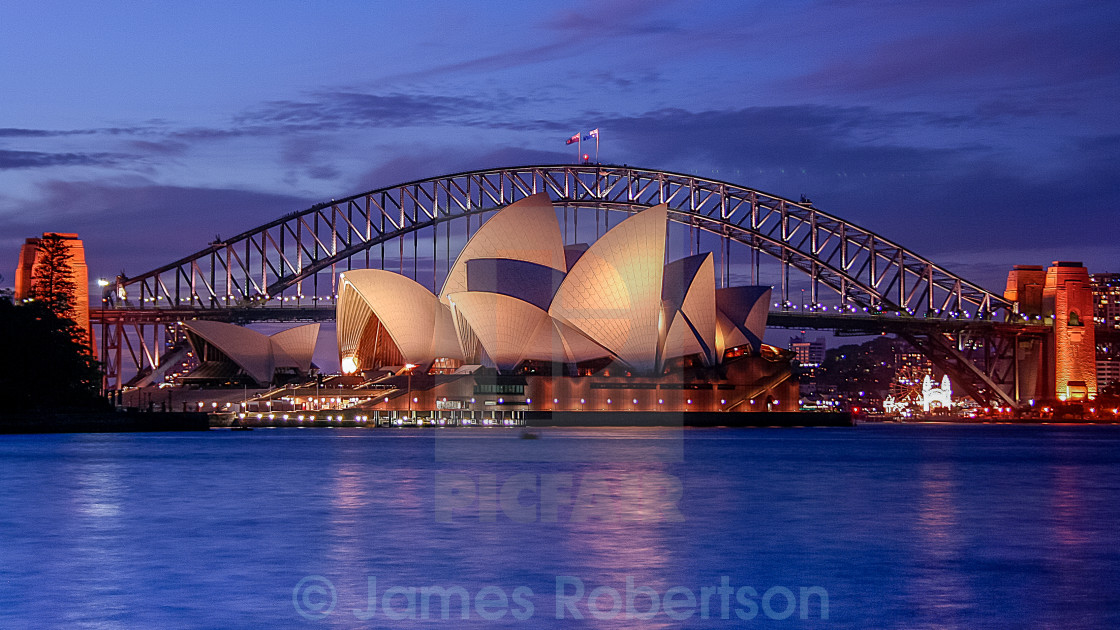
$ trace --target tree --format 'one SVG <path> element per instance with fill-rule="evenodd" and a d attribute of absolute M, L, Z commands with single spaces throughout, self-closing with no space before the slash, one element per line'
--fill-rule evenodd
<path fill-rule="evenodd" d="M 0 398 L 5 409 L 14 411 L 72 409 L 104 409 L 108 405 L 99 397 L 101 378 L 97 361 L 90 355 L 87 347 L 73 334 L 76 326 L 72 320 L 58 315 L 43 302 L 36 301 L 15 305 L 9 293 L 0 292 Z"/>
<path fill-rule="evenodd" d="M 85 342 L 85 332 L 76 325 L 74 316 L 77 303 L 77 289 L 71 264 L 71 252 L 66 240 L 58 234 L 50 233 L 40 239 L 31 285 L 30 296 L 34 301 L 43 305 L 57 316 L 70 321 L 69 333 L 80 342 Z"/>

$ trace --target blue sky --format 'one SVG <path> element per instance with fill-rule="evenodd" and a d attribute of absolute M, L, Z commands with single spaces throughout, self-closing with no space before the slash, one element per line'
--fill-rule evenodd
<path fill-rule="evenodd" d="M 1103 2 L 676 2 L 620 1 L 580 3 L 336 2 L 0 2 L 0 251 L 8 252 L 0 286 L 10 286 L 20 241 L 44 231 L 78 232 L 85 240 L 91 276 L 135 275 L 201 248 L 217 234 L 229 236 L 312 203 L 417 178 L 471 168 L 572 161 L 565 139 L 579 130 L 602 129 L 602 160 L 713 176 L 789 197 L 811 196 L 818 207 L 872 229 L 990 288 L 1000 289 L 1009 265 L 1083 259 L 1092 271 L 1120 271 L 1120 243 L 1115 226 L 1120 213 L 1120 4 Z"/>

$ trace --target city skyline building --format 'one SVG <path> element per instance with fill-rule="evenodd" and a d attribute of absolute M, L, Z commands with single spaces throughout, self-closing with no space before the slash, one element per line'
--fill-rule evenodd
<path fill-rule="evenodd" d="M 1120 329 L 1120 273 L 1090 273 L 1089 279 L 1094 311 L 1094 321 L 1099 326 Z"/>
<path fill-rule="evenodd" d="M 1120 273 L 1092 273 L 1090 277 L 1090 285 L 1093 296 L 1094 310 L 1094 321 L 1097 326 L 1105 329 L 1120 330 Z M 1120 381 L 1120 344 L 1097 339 L 1096 364 L 1098 387 L 1103 388 Z"/>
<path fill-rule="evenodd" d="M 809 340 L 803 335 L 790 337 L 789 345 L 789 349 L 795 353 L 795 359 L 804 367 L 812 368 L 821 366 L 824 361 L 827 348 L 825 337 L 819 336 L 814 340 Z"/>

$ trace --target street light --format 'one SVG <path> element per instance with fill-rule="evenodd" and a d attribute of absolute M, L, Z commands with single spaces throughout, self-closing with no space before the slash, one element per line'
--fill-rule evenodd
<path fill-rule="evenodd" d="M 404 367 L 408 372 L 407 388 L 408 404 L 408 416 L 411 420 L 412 407 L 411 384 L 412 370 L 417 366 L 416 364 L 406 363 Z"/>
<path fill-rule="evenodd" d="M 106 287 L 110 284 L 108 280 L 100 277 L 96 282 L 101 289 L 101 351 L 99 359 L 102 363 L 101 367 L 102 377 L 102 396 L 107 396 L 107 373 L 106 369 L 107 363 L 107 337 L 106 306 L 107 300 Z"/>

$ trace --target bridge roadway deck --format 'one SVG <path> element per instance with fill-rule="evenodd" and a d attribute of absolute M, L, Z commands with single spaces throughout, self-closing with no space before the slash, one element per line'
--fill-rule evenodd
<path fill-rule="evenodd" d="M 838 314 L 783 311 L 770 311 L 766 326 L 774 328 L 831 330 L 843 335 L 876 335 L 881 333 L 928 332 L 934 329 L 949 333 L 966 331 L 1035 336 L 1043 336 L 1050 333 L 1050 327 L 1042 324 L 1012 323 L 971 319 L 901 317 L 893 315 Z M 195 319 L 214 320 L 243 324 L 258 322 L 300 322 L 333 321 L 335 317 L 335 304 L 321 306 L 253 307 L 234 308 L 112 309 L 90 309 L 91 324 L 100 326 L 103 316 L 106 323 L 149 324 Z"/>
<path fill-rule="evenodd" d="M 216 308 L 143 308 L 121 309 L 90 309 L 91 324 L 100 325 L 103 318 L 108 323 L 122 323 L 145 324 L 171 322 L 197 319 L 221 321 L 242 324 L 257 322 L 300 322 L 333 321 L 335 317 L 335 305 L 323 306 Z"/>
<path fill-rule="evenodd" d="M 934 329 L 946 333 L 986 331 L 1003 335 L 1044 336 L 1051 332 L 1051 327 L 1040 323 L 1014 323 L 966 318 L 936 318 L 904 317 L 889 315 L 870 315 L 811 313 L 784 311 L 770 311 L 766 327 L 775 328 L 828 330 L 835 331 L 840 334 L 859 335 L 873 335 L 884 333 L 929 332 Z"/>

